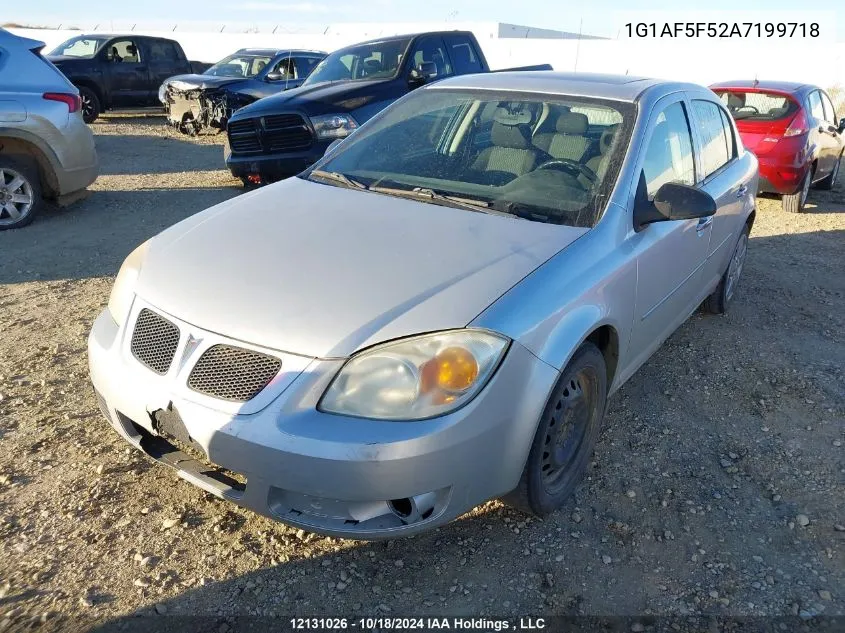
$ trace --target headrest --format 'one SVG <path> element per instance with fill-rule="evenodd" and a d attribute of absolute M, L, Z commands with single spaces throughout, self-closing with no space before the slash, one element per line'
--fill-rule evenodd
<path fill-rule="evenodd" d="M 581 113 L 568 112 L 559 117 L 556 124 L 556 131 L 561 133 L 575 135 L 582 135 L 587 131 L 588 125 L 588 120 L 587 116 Z"/>
<path fill-rule="evenodd" d="M 532 117 L 530 112 L 526 110 L 511 111 L 504 107 L 498 107 L 494 113 L 493 120 L 497 123 L 507 126 L 511 126 L 527 124 L 531 122 Z"/>
<path fill-rule="evenodd" d="M 531 130 L 527 124 L 505 124 L 498 121 L 494 121 L 491 131 L 491 140 L 494 146 L 521 149 L 526 149 L 530 147 Z"/>
<path fill-rule="evenodd" d="M 617 130 L 617 126 L 613 126 L 606 129 L 602 134 L 599 141 L 599 152 L 603 155 L 608 152 L 615 136 Z"/>
<path fill-rule="evenodd" d="M 731 108 L 735 109 L 743 107 L 745 104 L 745 96 L 743 93 L 742 95 L 730 92 L 727 92 L 727 105 Z"/>

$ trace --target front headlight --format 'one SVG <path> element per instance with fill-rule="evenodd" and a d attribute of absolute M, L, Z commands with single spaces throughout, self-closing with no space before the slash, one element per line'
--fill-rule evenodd
<path fill-rule="evenodd" d="M 164 105 L 166 105 L 166 101 L 165 94 L 166 96 L 167 83 L 163 83 L 160 87 L 158 91 L 158 98 L 160 102 Z"/>
<path fill-rule="evenodd" d="M 344 138 L 359 126 L 351 115 L 345 114 L 333 114 L 314 117 L 310 119 L 316 132 L 318 139 L 329 139 Z"/>
<path fill-rule="evenodd" d="M 108 308 L 115 322 L 121 325 L 127 320 L 134 296 L 136 282 L 148 249 L 149 239 L 131 252 L 121 266 L 114 283 L 108 304 Z"/>
<path fill-rule="evenodd" d="M 469 402 L 483 387 L 494 372 L 508 345 L 508 339 L 486 331 L 468 329 L 449 331 L 416 337 L 382 345 L 353 356 L 342 368 L 321 399 L 317 409 L 325 412 L 385 420 L 416 420 L 445 414 Z"/>

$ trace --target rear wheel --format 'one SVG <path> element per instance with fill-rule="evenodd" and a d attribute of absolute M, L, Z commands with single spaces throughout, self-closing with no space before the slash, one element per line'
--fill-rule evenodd
<path fill-rule="evenodd" d="M 0 230 L 20 228 L 30 223 L 41 209 L 43 204 L 40 182 L 38 172 L 34 165 L 22 158 L 0 155 Z"/>
<path fill-rule="evenodd" d="M 823 190 L 830 190 L 835 187 L 840 168 L 840 164 L 843 156 L 841 153 L 833 167 L 833 171 L 826 177 L 817 183 L 817 188 Z"/>
<path fill-rule="evenodd" d="M 813 170 L 809 169 L 805 177 L 800 188 L 796 193 L 782 196 L 782 205 L 785 212 L 792 213 L 799 213 L 804 209 L 808 196 L 810 187 L 812 182 Z"/>
<path fill-rule="evenodd" d="M 749 228 L 747 224 L 743 229 L 736 245 L 728 267 L 715 290 L 705 301 L 704 306 L 707 311 L 716 314 L 722 314 L 726 312 L 735 294 L 744 266 L 746 258 L 749 233 Z"/>
<path fill-rule="evenodd" d="M 95 92 L 89 88 L 83 86 L 78 87 L 80 96 L 83 119 L 87 124 L 94 122 L 98 117 L 101 112 L 101 104 Z"/>
<path fill-rule="evenodd" d="M 549 400 L 538 426 L 522 476 L 516 489 L 503 498 L 504 502 L 520 510 L 540 516 L 547 515 L 559 508 L 571 494 L 585 471 L 597 440 L 605 409 L 607 389 L 607 377 L 604 359 L 598 348 L 591 343 L 584 343 L 577 351 L 563 372 Z"/>

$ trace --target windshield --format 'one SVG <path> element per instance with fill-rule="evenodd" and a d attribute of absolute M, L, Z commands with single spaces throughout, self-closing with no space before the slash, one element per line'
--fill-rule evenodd
<path fill-rule="evenodd" d="M 102 46 L 108 38 L 102 38 L 87 36 L 77 36 L 66 41 L 55 48 L 48 54 L 55 56 L 66 56 L 84 58 L 92 58 Z"/>
<path fill-rule="evenodd" d="M 405 39 L 362 44 L 342 49 L 329 55 L 319 63 L 304 83 L 309 84 L 331 81 L 388 78 L 395 76 L 398 70 L 410 40 Z"/>
<path fill-rule="evenodd" d="M 716 91 L 722 102 L 736 121 L 746 120 L 755 121 L 772 121 L 792 116 L 798 110 L 798 104 L 788 97 L 782 94 L 765 92 L 750 92 L 730 90 L 731 91 Z"/>
<path fill-rule="evenodd" d="M 633 104 L 578 97 L 516 94 L 433 89 L 414 92 L 352 136 L 302 177 L 328 185 L 353 188 L 493 214 L 506 214 L 528 220 L 576 226 L 593 226 L 601 215 L 627 149 L 636 110 Z"/>
<path fill-rule="evenodd" d="M 225 58 L 207 69 L 203 74 L 215 76 L 247 78 L 255 77 L 259 73 L 272 61 L 273 56 L 244 54 L 236 53 Z"/>

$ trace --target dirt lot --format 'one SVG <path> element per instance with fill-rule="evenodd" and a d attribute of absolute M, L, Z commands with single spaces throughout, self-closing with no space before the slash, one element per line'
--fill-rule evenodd
<path fill-rule="evenodd" d="M 128 448 L 101 418 L 87 378 L 86 335 L 104 304 L 120 262 L 138 243 L 179 220 L 242 191 L 222 166 L 221 136 L 188 140 L 166 129 L 159 118 L 112 117 L 94 125 L 103 169 L 90 197 L 70 209 L 48 213 L 26 229 L 0 235 L 0 630 L 44 619 L 67 628 L 143 613 L 159 618 L 196 613 L 214 616 L 212 631 L 226 631 L 225 618 L 237 615 L 569 615 L 845 615 L 845 381 L 845 183 L 832 193 L 813 191 L 807 214 L 785 215 L 776 199 L 761 200 L 744 277 L 732 313 L 721 318 L 697 314 L 677 332 L 610 402 L 609 412 L 589 476 L 567 507 L 546 521 L 530 520 L 492 501 L 445 528 L 412 539 L 372 544 L 318 537 L 278 525 L 209 496 Z"/>

